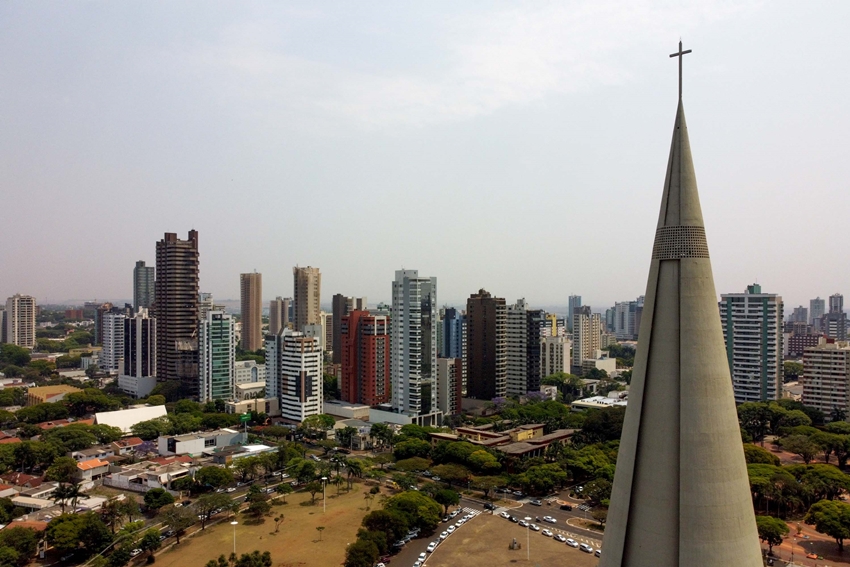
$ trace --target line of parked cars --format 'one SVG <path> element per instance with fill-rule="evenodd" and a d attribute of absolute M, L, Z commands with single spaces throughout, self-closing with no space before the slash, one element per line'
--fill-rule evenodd
<path fill-rule="evenodd" d="M 525 527 L 534 531 L 540 531 L 541 535 L 548 537 L 552 537 L 556 541 L 564 543 L 568 546 L 579 549 L 587 553 L 594 554 L 599 558 L 601 555 L 601 549 L 595 549 L 591 546 L 585 543 L 580 543 L 573 539 L 565 537 L 561 534 L 554 534 L 550 529 L 542 529 L 537 525 L 518 518 L 503 511 L 500 516 L 522 527 Z M 542 521 L 554 524 L 558 522 L 556 519 L 550 516 L 543 516 Z"/>

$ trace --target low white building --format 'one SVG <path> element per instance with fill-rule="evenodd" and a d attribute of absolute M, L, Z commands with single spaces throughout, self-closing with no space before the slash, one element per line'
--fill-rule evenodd
<path fill-rule="evenodd" d="M 225 401 L 225 413 L 232 414 L 244 414 L 252 412 L 263 413 L 270 417 L 277 417 L 281 415 L 279 398 L 259 398 L 237 401 Z"/>
<path fill-rule="evenodd" d="M 235 390 L 236 388 L 235 396 L 237 400 L 248 400 L 258 398 L 263 398 L 265 394 L 266 386 L 265 380 L 261 382 L 257 382 L 237 384 Z"/>
<path fill-rule="evenodd" d="M 160 405 L 158 406 L 139 406 L 117 411 L 105 412 L 99 412 L 95 414 L 95 423 L 99 425 L 108 425 L 117 427 L 125 433 L 130 433 L 132 426 L 138 423 L 166 416 L 167 412 L 165 406 Z"/>
<path fill-rule="evenodd" d="M 627 402 L 628 392 L 624 391 L 612 391 L 606 396 L 595 396 L 574 401 L 570 405 L 571 411 L 583 411 L 589 409 L 602 409 L 614 407 L 627 407 Z"/>
<path fill-rule="evenodd" d="M 366 405 L 354 404 L 337 400 L 324 400 L 322 413 L 333 416 L 342 418 L 368 420 L 370 407 Z"/>
<path fill-rule="evenodd" d="M 124 393 L 137 399 L 146 398 L 151 392 L 157 384 L 157 379 L 153 376 L 130 376 L 119 374 L 118 379 L 118 386 Z"/>
<path fill-rule="evenodd" d="M 247 441 L 247 434 L 233 429 L 226 428 L 211 432 L 203 432 L 172 436 L 162 436 L 158 438 L 157 444 L 160 455 L 188 455 L 193 456 L 212 453 L 216 450 L 233 445 L 244 445 Z"/>

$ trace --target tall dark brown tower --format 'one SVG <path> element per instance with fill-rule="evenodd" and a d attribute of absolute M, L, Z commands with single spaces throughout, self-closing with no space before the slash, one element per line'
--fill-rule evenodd
<path fill-rule="evenodd" d="M 199 279 L 199 260 L 198 231 L 190 230 L 187 240 L 178 240 L 176 233 L 165 233 L 164 238 L 156 243 L 156 270 L 154 311 L 157 333 L 157 376 L 160 381 L 179 380 L 184 389 L 183 394 L 189 396 L 198 396 L 197 344 Z"/>
<path fill-rule="evenodd" d="M 507 311 L 505 299 L 492 297 L 490 293 L 482 289 L 476 294 L 472 294 L 467 302 L 467 395 L 472 398 L 487 400 L 505 396 L 507 383 Z"/>

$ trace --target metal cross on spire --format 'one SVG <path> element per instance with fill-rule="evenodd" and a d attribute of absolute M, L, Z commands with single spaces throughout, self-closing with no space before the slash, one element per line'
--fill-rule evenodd
<path fill-rule="evenodd" d="M 692 50 L 690 49 L 682 51 L 682 42 L 680 39 L 679 44 L 679 49 L 677 53 L 670 54 L 671 58 L 675 57 L 679 58 L 678 62 L 679 68 L 679 99 L 682 100 L 682 74 L 683 72 L 682 67 L 683 56 L 692 52 Z"/>

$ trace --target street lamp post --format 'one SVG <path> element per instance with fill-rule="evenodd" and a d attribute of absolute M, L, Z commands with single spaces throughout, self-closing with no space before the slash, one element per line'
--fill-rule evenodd
<path fill-rule="evenodd" d="M 526 522 L 527 536 L 527 560 L 530 560 L 530 523 L 532 519 L 530 516 L 524 518 Z"/>
<path fill-rule="evenodd" d="M 234 521 L 230 522 L 233 527 L 233 550 L 234 556 L 236 553 L 236 534 L 235 529 L 238 522 L 234 520 Z"/>
<path fill-rule="evenodd" d="M 326 511 L 326 492 L 325 488 L 326 488 L 327 477 L 322 476 L 324 477 L 321 477 L 323 489 L 323 513 L 327 512 Z"/>

